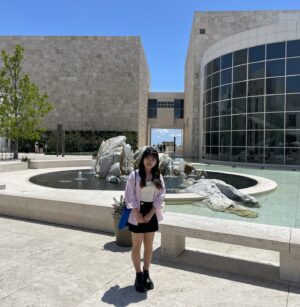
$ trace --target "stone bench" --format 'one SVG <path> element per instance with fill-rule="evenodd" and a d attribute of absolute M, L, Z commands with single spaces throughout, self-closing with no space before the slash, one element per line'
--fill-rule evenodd
<path fill-rule="evenodd" d="M 166 218 L 160 223 L 161 241 L 161 250 L 162 256 L 169 258 L 175 258 L 181 254 L 185 249 L 185 238 L 188 237 L 249 247 L 267 250 L 275 251 L 280 253 L 280 263 L 279 274 L 280 279 L 300 283 L 300 229 L 293 228 L 236 221 L 190 215 L 171 213 L 166 213 Z"/>

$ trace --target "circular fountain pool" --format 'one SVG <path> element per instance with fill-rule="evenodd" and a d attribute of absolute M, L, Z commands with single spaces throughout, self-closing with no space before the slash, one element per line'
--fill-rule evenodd
<path fill-rule="evenodd" d="M 94 173 L 86 169 L 74 170 L 50 172 L 48 173 L 34 176 L 29 179 L 32 183 L 48 187 L 62 189 L 73 189 L 96 190 L 110 190 L 121 191 L 125 189 L 126 183 L 125 181 L 116 184 L 110 183 L 103 179 L 96 178 Z M 212 171 L 206 171 L 208 179 L 217 179 L 222 180 L 238 189 L 243 189 L 251 187 L 257 184 L 256 180 L 245 176 Z M 167 193 L 173 193 L 178 188 L 181 183 L 181 178 L 177 177 L 164 177 L 165 181 Z M 193 176 L 193 178 L 198 179 L 197 177 Z"/>

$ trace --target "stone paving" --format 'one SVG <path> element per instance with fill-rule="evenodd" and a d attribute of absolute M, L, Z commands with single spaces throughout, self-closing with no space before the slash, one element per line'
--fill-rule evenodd
<path fill-rule="evenodd" d="M 279 283 L 263 281 L 247 278 L 232 274 L 223 274 L 179 264 L 172 264 L 161 259 L 159 251 L 159 233 L 156 237 L 153 264 L 151 268 L 151 274 L 155 283 L 155 289 L 143 294 L 137 293 L 133 287 L 134 273 L 130 257 L 130 249 L 118 247 L 115 243 L 115 237 L 109 234 L 85 231 L 83 230 L 9 218 L 0 216 L 0 307 L 47 306 L 143 306 L 281 306 L 287 306 L 291 307 L 300 306 L 300 287 L 286 283 Z"/>

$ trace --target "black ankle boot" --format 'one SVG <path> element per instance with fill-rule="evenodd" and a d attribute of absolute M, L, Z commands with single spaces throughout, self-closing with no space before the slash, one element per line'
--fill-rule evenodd
<path fill-rule="evenodd" d="M 154 289 L 154 285 L 152 280 L 151 279 L 149 275 L 149 270 L 145 270 L 144 268 L 143 273 L 144 280 L 145 286 L 145 288 L 148 290 L 150 290 Z"/>
<path fill-rule="evenodd" d="M 146 291 L 145 286 L 143 272 L 138 272 L 137 274 L 136 272 L 135 287 L 136 291 L 139 292 L 144 292 Z"/>

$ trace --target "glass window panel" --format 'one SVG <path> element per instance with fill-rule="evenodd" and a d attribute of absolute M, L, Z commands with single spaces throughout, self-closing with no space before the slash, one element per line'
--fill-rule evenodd
<path fill-rule="evenodd" d="M 212 132 L 211 135 L 211 146 L 219 146 L 219 133 L 217 132 Z"/>
<path fill-rule="evenodd" d="M 231 148 L 229 147 L 220 147 L 220 160 L 225 161 L 230 161 L 231 153 Z"/>
<path fill-rule="evenodd" d="M 249 62 L 255 62 L 265 60 L 265 45 L 260 45 L 262 46 L 258 46 L 250 48 L 249 49 Z"/>
<path fill-rule="evenodd" d="M 260 97 L 248 97 L 247 102 L 247 109 L 248 113 L 260 112 L 264 112 L 264 97 L 262 96 L 258 96 Z"/>
<path fill-rule="evenodd" d="M 286 130 L 286 142 L 285 146 L 288 147 L 300 147 L 300 130 Z"/>
<path fill-rule="evenodd" d="M 267 47 L 267 59 L 285 58 L 285 42 L 279 42 L 281 43 L 276 43 L 268 44 Z"/>
<path fill-rule="evenodd" d="M 247 162 L 252 163 L 263 163 L 264 157 L 264 148 L 248 148 L 247 151 Z"/>
<path fill-rule="evenodd" d="M 184 110 L 179 108 L 174 108 L 174 118 L 177 119 L 184 118 Z"/>
<path fill-rule="evenodd" d="M 246 98 L 242 98 L 238 99 L 233 99 L 232 102 L 232 114 L 246 113 Z"/>
<path fill-rule="evenodd" d="M 210 147 L 205 147 L 204 150 L 203 158 L 206 159 L 210 159 Z"/>
<path fill-rule="evenodd" d="M 225 84 L 233 82 L 232 81 L 232 69 L 225 69 L 227 70 L 223 70 L 221 73 L 221 84 Z"/>
<path fill-rule="evenodd" d="M 264 129 L 264 114 L 262 113 L 256 113 L 252 114 L 247 114 L 247 129 L 250 130 L 257 130 Z"/>
<path fill-rule="evenodd" d="M 208 90 L 206 93 L 206 99 L 207 103 L 210 103 L 211 101 L 211 90 Z"/>
<path fill-rule="evenodd" d="M 220 70 L 220 58 L 217 58 L 213 60 L 212 63 L 212 73 L 216 72 Z"/>
<path fill-rule="evenodd" d="M 260 79 L 256 80 L 250 80 L 248 83 L 248 96 L 252 96 L 263 95 L 265 91 L 264 90 L 265 84 L 264 79 Z"/>
<path fill-rule="evenodd" d="M 273 130 L 269 131 L 266 131 L 265 138 L 265 146 L 272 147 L 279 147 L 283 146 L 284 142 L 284 134 L 283 130 Z"/>
<path fill-rule="evenodd" d="M 231 132 L 220 132 L 220 144 L 221 148 L 224 146 L 231 146 Z"/>
<path fill-rule="evenodd" d="M 265 129 L 283 129 L 284 127 L 284 113 L 266 113 L 266 118 Z"/>
<path fill-rule="evenodd" d="M 286 111 L 300 111 L 300 94 L 288 94 L 290 95 L 286 95 Z"/>
<path fill-rule="evenodd" d="M 214 131 L 218 131 L 219 129 L 219 117 L 214 117 L 212 118 L 211 119 L 211 130 Z"/>
<path fill-rule="evenodd" d="M 231 97 L 231 84 L 223 86 L 221 88 L 221 95 L 220 99 L 223 100 L 232 98 Z"/>
<path fill-rule="evenodd" d="M 288 41 L 287 44 L 287 57 L 291 57 L 300 56 L 300 40 L 294 40 L 292 41 Z"/>
<path fill-rule="evenodd" d="M 238 66 L 233 69 L 233 80 L 234 82 L 246 80 L 247 78 L 247 65 L 241 65 L 243 66 Z"/>
<path fill-rule="evenodd" d="M 265 163 L 268 164 L 283 164 L 284 160 L 284 149 L 282 148 L 266 148 L 265 151 Z"/>
<path fill-rule="evenodd" d="M 246 115 L 236 115 L 232 116 L 232 130 L 245 130 L 246 128 Z"/>
<path fill-rule="evenodd" d="M 241 147 L 235 148 L 233 146 L 232 151 L 232 156 L 231 160 L 235 162 L 245 162 L 246 154 L 246 148 Z"/>
<path fill-rule="evenodd" d="M 207 76 L 206 88 L 209 89 L 211 88 L 211 76 L 209 76 L 208 78 Z"/>
<path fill-rule="evenodd" d="M 223 69 L 227 68 L 232 67 L 232 53 L 228 53 L 230 54 L 227 54 L 221 57 L 221 65 L 222 69 Z"/>
<path fill-rule="evenodd" d="M 219 160 L 219 147 L 211 147 L 211 159 L 214 160 Z"/>
<path fill-rule="evenodd" d="M 206 117 L 211 117 L 211 104 L 208 104 L 206 107 Z"/>
<path fill-rule="evenodd" d="M 207 66 L 207 75 L 210 75 L 212 70 L 212 61 L 208 63 Z"/>
<path fill-rule="evenodd" d="M 287 77 L 286 84 L 286 92 L 289 93 L 293 93 L 300 92 L 300 76 L 297 76 L 293 77 Z"/>
<path fill-rule="evenodd" d="M 216 74 L 215 72 L 212 76 L 212 87 L 214 87 L 219 86 L 220 82 L 220 74 L 218 71 Z"/>
<path fill-rule="evenodd" d="M 174 107 L 177 108 L 184 108 L 184 99 L 175 99 L 174 102 Z"/>
<path fill-rule="evenodd" d="M 274 60 L 272 61 L 267 61 L 266 66 L 266 73 L 267 77 L 285 76 L 285 60 Z"/>
<path fill-rule="evenodd" d="M 231 114 L 231 100 L 224 100 L 226 101 L 221 101 L 219 105 L 220 110 L 220 114 L 222 115 L 226 115 Z"/>
<path fill-rule="evenodd" d="M 278 77 L 280 78 L 271 78 L 267 79 L 266 84 L 266 93 L 269 94 L 277 94 L 284 93 L 285 83 L 285 78 L 281 77 L 282 78 Z"/>
<path fill-rule="evenodd" d="M 258 131 L 252 130 L 254 131 L 247 131 L 247 146 L 250 147 L 263 147 L 264 145 L 264 131 Z"/>
<path fill-rule="evenodd" d="M 149 99 L 148 102 L 148 107 L 151 108 L 157 108 L 157 99 Z"/>
<path fill-rule="evenodd" d="M 300 58 L 295 58 L 291 59 L 287 59 L 287 73 L 285 74 L 290 75 L 295 75 L 300 74 Z"/>
<path fill-rule="evenodd" d="M 288 165 L 300 165 L 300 149 L 296 148 L 287 148 L 285 152 L 285 163 Z"/>
<path fill-rule="evenodd" d="M 215 103 L 213 103 L 212 106 L 212 112 L 211 116 L 213 117 L 215 116 L 219 116 L 219 103 L 217 102 Z"/>
<path fill-rule="evenodd" d="M 232 146 L 241 146 L 241 147 L 245 146 L 246 143 L 245 138 L 246 140 L 246 131 L 233 131 L 232 134 Z"/>
<path fill-rule="evenodd" d="M 148 111 L 148 118 L 157 118 L 157 108 L 153 109 L 149 108 Z"/>
<path fill-rule="evenodd" d="M 257 63 L 249 64 L 248 69 L 248 79 L 264 78 L 265 76 L 265 62 L 261 62 Z"/>
<path fill-rule="evenodd" d="M 215 88 L 213 88 L 212 91 L 212 102 L 220 100 L 219 99 L 219 89 L 221 88 L 217 87 Z"/>
<path fill-rule="evenodd" d="M 284 95 L 274 95 L 270 96 L 266 96 L 266 112 L 283 111 L 284 111 Z"/>
<path fill-rule="evenodd" d="M 238 83 L 234 83 L 233 86 L 233 97 L 236 98 L 241 97 L 245 97 L 246 95 L 246 82 L 240 82 Z"/>
<path fill-rule="evenodd" d="M 287 112 L 286 115 L 286 129 L 300 129 L 300 112 Z"/>
<path fill-rule="evenodd" d="M 234 62 L 234 66 L 242 64 L 247 63 L 247 49 L 242 49 L 244 50 L 240 50 L 233 53 Z"/>
<path fill-rule="evenodd" d="M 206 131 L 210 131 L 210 119 L 208 119 L 210 118 L 206 119 L 205 126 Z"/>
<path fill-rule="evenodd" d="M 220 130 L 231 130 L 231 116 L 221 116 L 220 119 Z"/>
<path fill-rule="evenodd" d="M 210 146 L 210 133 L 205 133 L 205 144 L 206 146 Z"/>

